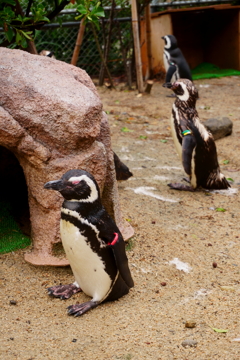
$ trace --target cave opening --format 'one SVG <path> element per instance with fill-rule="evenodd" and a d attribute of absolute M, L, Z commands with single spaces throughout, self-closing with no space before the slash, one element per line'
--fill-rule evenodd
<path fill-rule="evenodd" d="M 24 235 L 26 236 L 21 238 L 26 241 L 26 237 L 30 236 L 31 231 L 30 214 L 28 200 L 28 190 L 23 170 L 17 158 L 11 151 L 0 145 L 0 236 L 3 241 L 7 241 L 13 237 L 12 235 L 20 237 Z"/>

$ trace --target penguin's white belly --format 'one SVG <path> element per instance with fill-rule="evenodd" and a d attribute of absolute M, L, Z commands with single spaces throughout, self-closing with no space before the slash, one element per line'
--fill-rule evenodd
<path fill-rule="evenodd" d="M 164 51 L 163 58 L 164 67 L 167 74 L 169 68 L 169 64 L 170 56 L 168 52 Z M 172 76 L 170 83 L 171 82 L 175 82 L 179 77 L 178 69 Z"/>
<path fill-rule="evenodd" d="M 182 146 L 179 141 L 177 137 L 176 131 L 175 128 L 173 115 L 171 115 L 170 126 L 171 124 L 171 130 L 175 146 L 178 153 L 180 157 L 180 158 L 182 162 Z"/>
<path fill-rule="evenodd" d="M 164 52 L 163 56 L 163 60 L 166 73 L 167 72 L 169 67 L 168 58 L 166 53 Z"/>
<path fill-rule="evenodd" d="M 86 242 L 87 238 L 80 233 L 79 229 L 69 222 L 65 220 L 61 220 L 60 224 L 60 228 L 62 243 L 74 275 L 78 284 L 84 293 L 92 297 L 94 301 L 102 301 L 110 291 L 112 285 L 112 281 L 109 275 L 105 271 L 105 266 L 103 261 L 91 248 Z"/>

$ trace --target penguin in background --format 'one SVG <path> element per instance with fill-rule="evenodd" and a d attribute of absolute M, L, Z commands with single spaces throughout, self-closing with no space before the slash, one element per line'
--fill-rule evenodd
<path fill-rule="evenodd" d="M 164 87 L 171 87 L 171 83 L 175 81 L 180 78 L 184 78 L 188 79 L 192 81 L 192 77 L 190 68 L 180 49 L 178 48 L 176 36 L 172 35 L 167 35 L 162 37 L 165 42 L 163 58 L 166 75 Z"/>
<path fill-rule="evenodd" d="M 55 57 L 53 52 L 48 50 L 42 50 L 39 54 L 40 56 L 44 56 L 49 57 L 56 59 L 56 57 Z"/>
<path fill-rule="evenodd" d="M 120 159 L 116 154 L 117 153 L 113 152 L 114 158 L 115 170 L 116 174 L 116 178 L 118 181 L 127 180 L 132 176 L 133 176 L 132 172 L 129 169 Z"/>
<path fill-rule="evenodd" d="M 44 186 L 45 189 L 55 190 L 60 192 L 64 199 L 61 210 L 60 231 L 63 246 L 75 278 L 75 282 L 67 285 L 59 285 L 48 288 L 48 294 L 61 299 L 68 299 L 74 294 L 82 291 L 87 295 L 92 296 L 91 300 L 81 304 L 72 305 L 68 307 L 68 315 L 80 316 L 105 301 L 111 301 L 116 300 L 128 293 L 130 288 L 134 286 L 131 274 L 128 265 L 128 261 L 125 250 L 125 243 L 121 234 L 118 228 L 101 203 L 99 188 L 97 183 L 91 174 L 83 170 L 74 169 L 65 173 L 60 180 L 47 182 Z"/>
<path fill-rule="evenodd" d="M 216 146 L 212 135 L 199 120 L 198 113 L 195 106 L 198 98 L 198 91 L 192 82 L 187 79 L 179 79 L 171 85 L 170 89 L 175 93 L 176 99 L 172 107 L 171 124 L 171 128 L 174 141 L 177 151 L 182 161 L 184 170 L 190 179 L 191 186 L 175 183 L 168 185 L 173 189 L 192 191 L 200 187 L 207 189 L 227 189 L 231 187 L 225 177 L 220 171 L 219 163 L 218 163 Z"/>

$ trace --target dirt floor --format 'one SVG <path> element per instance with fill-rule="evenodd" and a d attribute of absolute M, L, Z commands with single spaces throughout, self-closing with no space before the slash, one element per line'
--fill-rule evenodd
<path fill-rule="evenodd" d="M 184 174 L 180 161 L 176 153 L 170 131 L 169 120 L 174 99 L 165 96 L 171 92 L 156 82 L 150 95 L 138 96 L 136 91 L 127 91 L 119 85 L 117 90 L 98 89 L 110 122 L 112 134 L 112 147 L 135 175 L 127 181 L 118 183 L 123 214 L 135 229 L 135 236 L 128 244 L 128 256 L 135 286 L 128 295 L 115 302 L 103 304 L 82 317 L 76 318 L 67 315 L 66 307 L 74 303 L 87 301 L 85 294 L 77 294 L 67 301 L 49 298 L 45 289 L 54 284 L 73 282 L 71 268 L 33 267 L 23 260 L 24 250 L 0 256 L 1 318 L 0 360 L 72 359 L 105 360 L 156 359 L 167 360 L 240 360 L 240 239 L 239 210 L 240 162 L 240 77 L 231 77 L 218 79 L 195 81 L 201 95 L 197 105 L 201 121 L 216 116 L 228 116 L 233 122 L 233 135 L 216 141 L 218 156 L 222 171 L 226 177 L 233 180 L 231 190 L 219 193 L 199 191 L 193 193 L 172 190 L 166 185 L 170 182 L 181 182 Z M 186 340 L 192 340 L 190 346 L 186 346 Z"/>

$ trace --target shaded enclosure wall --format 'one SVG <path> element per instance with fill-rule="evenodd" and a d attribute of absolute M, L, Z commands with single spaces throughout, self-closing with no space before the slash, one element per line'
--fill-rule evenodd
<path fill-rule="evenodd" d="M 161 37 L 170 34 L 176 35 L 179 47 L 182 51 L 191 68 L 192 69 L 203 62 L 209 62 L 226 69 L 228 68 L 240 70 L 240 6 L 218 5 L 219 6 L 201 7 L 189 9 L 171 10 L 152 14 L 151 21 L 152 33 L 153 72 L 156 74 L 164 70 L 163 57 L 163 51 L 164 43 Z M 147 59 L 145 37 L 145 24 L 142 20 L 141 29 L 141 35 L 143 66 L 143 72 L 146 73 L 147 65 Z"/>
<path fill-rule="evenodd" d="M 191 68 L 193 68 L 203 62 L 210 62 L 222 68 L 230 68 L 240 70 L 239 57 L 239 10 L 234 9 L 220 10 L 210 9 L 202 10 L 200 9 L 196 11 L 192 11 L 175 13 L 171 13 L 172 21 L 172 25 L 173 33 L 177 38 L 179 45 Z"/>

